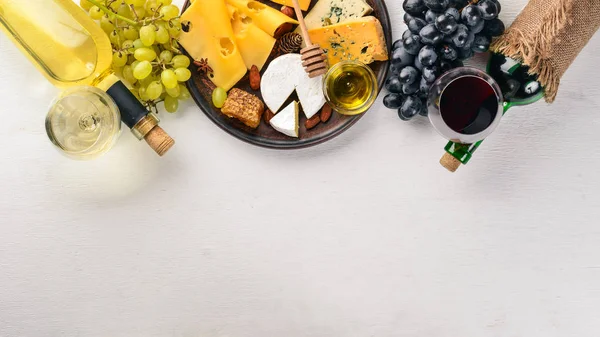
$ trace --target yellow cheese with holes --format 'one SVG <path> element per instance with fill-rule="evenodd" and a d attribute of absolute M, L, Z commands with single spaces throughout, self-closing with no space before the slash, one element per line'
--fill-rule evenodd
<path fill-rule="evenodd" d="M 182 31 L 178 41 L 186 50 L 194 60 L 206 59 L 213 72 L 209 77 L 216 86 L 229 90 L 246 74 L 247 70 L 239 49 L 236 44 L 229 14 L 224 0 L 195 0 L 180 18 L 183 23 L 189 23 L 189 32 Z"/>
<path fill-rule="evenodd" d="M 378 19 L 372 16 L 368 16 L 337 24 L 309 30 L 309 35 L 313 44 L 319 44 L 326 54 L 330 66 L 344 60 L 349 60 L 358 61 L 367 64 L 377 61 L 384 61 L 388 59 L 387 47 L 382 26 Z"/>
<path fill-rule="evenodd" d="M 298 24 L 298 22 L 279 11 L 269 6 L 257 1 L 245 0 L 227 0 L 227 3 L 237 8 L 242 13 L 252 19 L 254 24 L 267 33 L 272 36 L 274 36 L 276 30 L 285 23 Z"/>
<path fill-rule="evenodd" d="M 245 64 L 248 69 L 255 65 L 261 70 L 268 58 L 275 44 L 276 40 L 271 36 L 256 26 L 251 18 L 242 13 L 236 8 L 227 4 L 229 12 L 236 43 L 240 51 Z"/>
<path fill-rule="evenodd" d="M 303 11 L 309 10 L 308 9 L 311 3 L 311 0 L 298 0 L 300 7 Z M 288 6 L 293 8 L 293 4 L 292 0 L 270 0 L 272 1 L 279 4 Z"/>

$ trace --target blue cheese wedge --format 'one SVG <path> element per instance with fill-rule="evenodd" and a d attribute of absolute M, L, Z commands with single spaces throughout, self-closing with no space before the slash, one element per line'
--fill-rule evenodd
<path fill-rule="evenodd" d="M 270 123 L 273 128 L 279 132 L 288 136 L 297 138 L 298 136 L 299 119 L 298 102 L 294 101 L 276 115 L 270 120 Z"/>
<path fill-rule="evenodd" d="M 371 13 L 374 10 L 363 0 L 319 0 L 312 9 L 305 17 L 305 22 L 308 29 L 313 29 L 330 25 L 337 24 L 350 20 L 359 18 Z M 297 32 L 300 32 L 298 27 Z"/>
<path fill-rule="evenodd" d="M 344 23 L 309 30 L 309 35 L 312 43 L 319 45 L 327 56 L 329 66 L 333 66 L 339 62 L 347 60 L 358 61 L 367 64 L 377 61 L 384 61 L 388 59 L 387 46 L 382 26 L 378 19 L 372 16 L 368 16 L 362 18 L 351 20 Z"/>
<path fill-rule="evenodd" d="M 277 113 L 282 106 L 292 93 L 296 91 L 300 104 L 305 115 L 309 119 L 321 110 L 326 101 L 323 92 L 323 80 L 322 75 L 311 79 L 303 68 L 300 54 L 285 54 L 273 60 L 269 65 L 261 78 L 261 91 L 262 97 L 267 106 L 273 113 Z"/>

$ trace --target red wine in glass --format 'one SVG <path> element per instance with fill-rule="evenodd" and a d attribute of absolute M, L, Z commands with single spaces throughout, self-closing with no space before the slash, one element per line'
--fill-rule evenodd
<path fill-rule="evenodd" d="M 441 116 L 446 125 L 456 132 L 461 134 L 470 135 L 477 134 L 489 128 L 496 117 L 498 110 L 499 101 L 495 92 L 491 85 L 482 78 L 470 75 L 466 75 L 455 79 L 446 86 L 441 94 L 439 107 Z"/>

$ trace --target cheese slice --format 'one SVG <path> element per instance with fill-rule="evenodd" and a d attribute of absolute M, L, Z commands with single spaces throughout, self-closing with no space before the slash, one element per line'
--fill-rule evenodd
<path fill-rule="evenodd" d="M 236 44 L 227 8 L 224 0 L 195 0 L 189 8 L 181 16 L 181 22 L 189 22 L 189 32 L 182 31 L 178 41 L 195 60 L 206 59 L 213 71 L 211 81 L 217 86 L 229 90 L 244 76 L 247 71 L 246 65 Z"/>
<path fill-rule="evenodd" d="M 363 0 L 319 0 L 304 18 L 308 30 L 330 25 L 341 23 L 350 20 L 362 17 L 372 12 L 374 10 Z M 298 27 L 295 32 L 300 33 L 300 28 Z"/>
<path fill-rule="evenodd" d="M 298 0 L 301 10 L 306 11 L 310 7 L 311 1 L 312 0 Z M 293 4 L 292 0 L 270 0 L 272 1 L 279 4 L 288 6 L 293 8 Z"/>
<path fill-rule="evenodd" d="M 302 65 L 301 54 L 285 54 L 273 60 L 268 66 L 261 79 L 261 92 L 263 100 L 272 112 L 277 113 L 281 107 L 291 94 L 296 91 L 303 111 L 306 117 L 310 118 L 320 111 L 326 101 L 323 92 L 323 82 L 322 75 L 314 78 L 309 78 Z"/>
<path fill-rule="evenodd" d="M 242 13 L 236 8 L 230 5 L 227 5 L 234 34 L 236 43 L 239 49 L 245 64 L 248 70 L 255 64 L 260 71 L 268 58 L 276 42 L 274 38 L 259 28 L 253 23 L 251 18 Z"/>
<path fill-rule="evenodd" d="M 298 137 L 299 120 L 298 115 L 298 103 L 294 101 L 272 118 L 271 117 L 270 123 L 273 128 L 279 132 L 291 137 Z"/>
<path fill-rule="evenodd" d="M 269 35 L 274 36 L 276 30 L 285 23 L 298 24 L 298 22 L 279 11 L 269 6 L 257 1 L 245 0 L 227 0 L 227 3 L 237 8 L 242 13 L 251 18 L 255 24 Z"/>
<path fill-rule="evenodd" d="M 383 29 L 379 20 L 372 16 L 367 16 L 342 23 L 325 27 L 309 30 L 309 35 L 313 44 L 317 44 L 322 48 L 327 55 L 329 66 L 332 66 L 341 61 L 347 60 L 358 61 L 367 64 L 377 61 L 384 61 L 388 59 L 387 45 L 385 39 Z"/>

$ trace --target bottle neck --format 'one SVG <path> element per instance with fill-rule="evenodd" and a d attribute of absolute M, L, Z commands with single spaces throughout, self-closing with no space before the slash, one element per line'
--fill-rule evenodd
<path fill-rule="evenodd" d="M 148 112 L 142 104 L 120 80 L 110 68 L 102 74 L 91 84 L 105 92 L 114 100 L 118 107 L 121 115 L 122 122 L 128 126 L 136 137 L 140 140 L 144 139 L 160 156 L 164 155 L 174 144 L 174 140 L 158 125 L 160 121 L 153 113 Z"/>
<path fill-rule="evenodd" d="M 91 85 L 96 87 L 106 92 L 114 85 L 121 80 L 115 75 L 114 71 L 110 68 L 109 68 L 99 75 L 91 84 Z"/>

